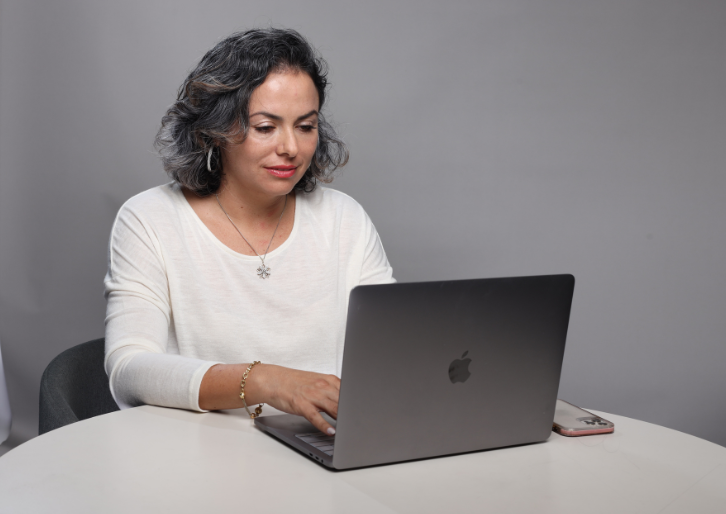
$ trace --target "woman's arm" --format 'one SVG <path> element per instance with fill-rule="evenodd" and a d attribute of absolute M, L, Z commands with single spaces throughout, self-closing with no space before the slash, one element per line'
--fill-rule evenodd
<path fill-rule="evenodd" d="M 360 285 L 382 284 L 397 282 L 393 277 L 393 273 L 379 236 L 370 218 L 364 212 L 364 230 L 362 230 L 364 250 L 360 278 Z"/>
<path fill-rule="evenodd" d="M 183 356 L 168 352 L 169 331 L 172 315 L 168 280 L 157 227 L 147 221 L 148 217 L 165 219 L 169 217 L 168 207 L 164 208 L 166 199 L 157 188 L 133 198 L 120 209 L 113 226 L 109 243 L 108 272 L 104 282 L 107 300 L 106 333 L 106 357 L 105 364 L 113 397 L 122 408 L 145 404 L 199 410 L 197 391 L 207 369 L 217 363 Z"/>
<path fill-rule="evenodd" d="M 303 416 L 322 432 L 334 435 L 334 428 L 320 415 L 322 411 L 337 419 L 340 379 L 334 376 L 304 371 L 261 363 L 254 366 L 248 377 L 245 387 L 245 396 L 248 407 L 260 403 L 265 403 L 281 411 Z M 205 410 L 243 408 L 243 401 L 239 398 L 241 379 L 249 364 L 217 364 L 209 369 L 202 380 L 199 396 L 199 406 Z"/>

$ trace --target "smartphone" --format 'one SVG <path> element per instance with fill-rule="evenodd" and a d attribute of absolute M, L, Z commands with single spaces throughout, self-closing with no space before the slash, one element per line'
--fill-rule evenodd
<path fill-rule="evenodd" d="M 565 401 L 558 399 L 556 405 L 556 409 L 553 424 L 553 430 L 561 435 L 570 437 L 610 433 L 614 432 L 614 424 L 611 422 L 573 405 Z"/>

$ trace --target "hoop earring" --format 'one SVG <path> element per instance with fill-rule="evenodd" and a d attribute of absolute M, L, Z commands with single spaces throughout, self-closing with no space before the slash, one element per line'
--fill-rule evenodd
<path fill-rule="evenodd" d="M 214 173 L 214 172 L 211 168 L 211 161 L 214 148 L 215 147 L 211 147 L 208 153 L 207 160 L 207 169 L 209 173 Z"/>

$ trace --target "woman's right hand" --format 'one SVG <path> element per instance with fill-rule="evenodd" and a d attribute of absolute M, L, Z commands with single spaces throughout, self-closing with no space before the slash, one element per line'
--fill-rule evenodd
<path fill-rule="evenodd" d="M 337 376 L 304 371 L 272 365 L 257 364 L 251 372 L 246 385 L 246 398 L 250 399 L 251 403 L 265 403 L 279 410 L 292 414 L 303 416 L 322 432 L 331 435 L 335 434 L 335 429 L 324 419 L 320 412 L 325 412 L 333 418 L 337 419 L 340 384 L 340 380 Z"/>
<path fill-rule="evenodd" d="M 334 429 L 322 416 L 319 412 L 325 412 L 337 420 L 340 380 L 337 376 L 304 371 L 273 365 L 260 363 L 254 366 L 247 379 L 245 387 L 245 396 L 248 408 L 260 403 L 267 404 L 279 410 L 304 417 L 323 433 L 334 434 Z M 200 388 L 199 407 L 205 410 L 243 408 L 243 403 L 239 397 L 241 377 L 249 364 L 217 364 L 209 369 L 203 378 Z"/>

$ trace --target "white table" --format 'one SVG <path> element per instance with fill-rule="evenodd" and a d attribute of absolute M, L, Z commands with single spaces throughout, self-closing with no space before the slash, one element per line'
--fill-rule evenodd
<path fill-rule="evenodd" d="M 666 428 L 610 414 L 597 413 L 617 424 L 615 434 L 568 439 L 556 434 L 540 444 L 351 471 L 331 472 L 254 428 L 241 412 L 197 413 L 146 406 L 101 416 L 61 428 L 29 441 L 0 458 L 0 513 L 48 512 L 59 513 L 154 513 L 283 512 L 300 513 L 430 513 L 482 512 L 503 513 L 726 513 L 726 448 Z"/>

